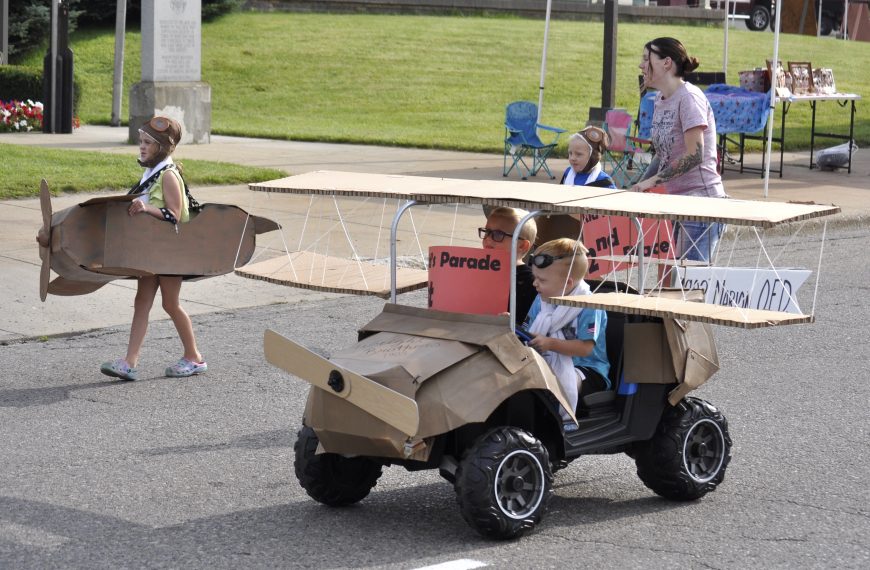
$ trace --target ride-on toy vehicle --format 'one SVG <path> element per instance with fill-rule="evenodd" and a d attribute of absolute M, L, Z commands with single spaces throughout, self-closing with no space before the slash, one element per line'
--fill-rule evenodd
<path fill-rule="evenodd" d="M 359 502 L 373 490 L 385 466 L 398 465 L 412 471 L 436 468 L 455 488 L 459 511 L 468 524 L 485 537 L 515 538 L 532 529 L 543 517 L 553 492 L 554 473 L 584 454 L 627 454 L 634 459 L 640 480 L 655 493 L 670 500 L 697 500 L 721 485 L 730 460 L 732 444 L 725 416 L 710 403 L 687 395 L 719 369 L 710 323 L 745 327 L 808 322 L 812 316 L 698 303 L 691 291 L 645 291 L 643 274 L 634 288 L 617 281 L 593 282 L 593 295 L 554 298 L 553 302 L 608 310 L 606 337 L 613 389 L 584 396 L 576 413 L 577 430 L 566 432 L 558 411 L 567 401 L 543 357 L 518 339 L 512 317 L 453 313 L 396 304 L 396 258 L 393 247 L 391 304 L 359 331 L 359 342 L 324 359 L 272 330 L 265 333 L 264 348 L 268 361 L 312 384 L 295 446 L 295 473 L 301 485 L 314 500 L 335 508 Z M 514 206 L 532 211 L 521 223 L 537 215 L 574 213 L 672 219 L 720 220 L 735 224 L 767 226 L 836 213 L 836 207 L 645 195 L 583 187 L 568 188 L 538 183 L 487 182 L 325 172 L 317 172 L 251 186 L 256 190 L 348 196 L 397 197 L 408 201 L 397 213 L 392 226 L 393 245 L 399 217 L 414 203 L 467 203 Z M 637 246 L 626 254 L 642 275 L 644 247 Z M 245 270 L 256 273 L 256 263 Z"/>

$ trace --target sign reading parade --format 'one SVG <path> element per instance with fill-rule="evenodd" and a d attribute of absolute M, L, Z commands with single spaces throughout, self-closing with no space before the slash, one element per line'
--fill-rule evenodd
<path fill-rule="evenodd" d="M 510 288 L 510 252 L 501 250 L 448 246 L 434 246 L 429 248 L 429 307 L 438 310 L 476 314 L 499 314 L 507 311 Z"/>

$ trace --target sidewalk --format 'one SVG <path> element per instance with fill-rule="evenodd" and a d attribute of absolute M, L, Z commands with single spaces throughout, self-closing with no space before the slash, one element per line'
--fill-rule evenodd
<path fill-rule="evenodd" d="M 63 334 L 130 323 L 135 283 L 125 280 L 114 281 L 93 294 L 75 297 L 49 296 L 44 304 L 39 300 L 38 291 L 40 261 L 34 237 L 42 222 L 38 199 L 0 201 L 0 272 L 3 276 L 1 297 L 0 342 Z M 321 169 L 473 179 L 502 179 L 502 155 L 494 154 L 283 141 L 214 136 L 210 145 L 181 145 L 174 155 L 180 160 L 190 158 L 277 168 L 293 175 Z M 812 202 L 839 205 L 843 212 L 830 220 L 836 223 L 861 223 L 870 218 L 870 152 L 860 149 L 853 157 L 852 173 L 808 170 L 809 152 L 786 153 L 783 179 L 771 178 L 767 200 Z M 332 294 L 283 287 L 230 275 L 185 284 L 182 290 L 183 304 L 191 315 L 279 303 L 326 298 Z M 86 126 L 69 135 L 23 134 L 0 134 L 0 143 L 119 153 L 135 156 L 138 147 L 126 144 L 127 127 Z M 194 189 L 199 201 L 232 203 L 257 214 L 274 217 L 276 207 L 266 195 L 251 192 L 243 185 Z M 725 173 L 726 192 L 737 199 L 763 200 L 763 180 L 756 174 Z M 53 198 L 54 212 L 83 201 L 81 194 Z M 549 163 L 554 173 L 567 168 L 567 159 L 550 159 Z M 748 156 L 747 165 L 760 165 L 761 156 Z M 160 307 L 154 307 L 153 319 L 166 318 Z"/>

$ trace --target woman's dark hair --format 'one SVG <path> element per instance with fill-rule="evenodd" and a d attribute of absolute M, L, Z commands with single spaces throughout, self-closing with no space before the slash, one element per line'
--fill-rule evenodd
<path fill-rule="evenodd" d="M 668 37 L 662 37 L 650 41 L 645 44 L 644 49 L 648 50 L 663 59 L 669 57 L 671 58 L 675 65 L 677 77 L 685 77 L 686 73 L 693 71 L 699 66 L 699 62 L 697 58 L 688 56 L 686 49 L 680 41 L 674 38 Z"/>

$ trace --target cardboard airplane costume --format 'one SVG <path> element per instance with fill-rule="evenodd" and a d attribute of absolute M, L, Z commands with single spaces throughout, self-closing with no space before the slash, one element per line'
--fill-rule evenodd
<path fill-rule="evenodd" d="M 126 195 L 94 198 L 56 213 L 52 212 L 50 193 L 46 181 L 42 179 L 40 196 L 43 224 L 39 236 L 42 264 L 40 278 L 40 298 L 45 301 L 47 294 L 66 296 L 82 295 L 95 291 L 112 280 L 157 275 L 179 275 L 192 280 L 225 274 L 250 261 L 255 249 L 256 235 L 278 229 L 279 225 L 271 220 L 250 214 L 234 205 L 204 204 L 202 210 L 191 215 L 190 221 L 176 226 L 149 216 L 128 216 L 129 203 L 139 195 Z M 50 281 L 52 270 L 58 275 Z"/>

